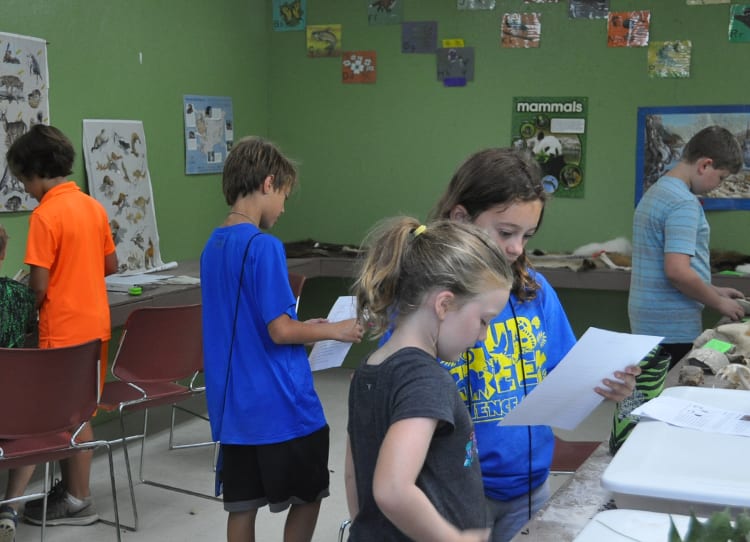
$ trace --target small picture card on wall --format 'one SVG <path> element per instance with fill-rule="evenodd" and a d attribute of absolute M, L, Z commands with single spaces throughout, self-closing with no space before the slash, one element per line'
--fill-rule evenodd
<path fill-rule="evenodd" d="M 502 18 L 501 25 L 501 47 L 506 48 L 538 48 L 540 44 L 541 24 L 541 14 L 537 13 L 505 13 Z"/>
<path fill-rule="evenodd" d="M 474 75 L 474 47 L 458 47 L 454 48 L 438 48 L 436 52 L 437 64 L 437 80 L 443 82 L 445 86 L 465 86 L 466 82 L 473 81 Z"/>
<path fill-rule="evenodd" d="M 273 0 L 273 31 L 303 31 L 306 25 L 306 0 Z"/>
<path fill-rule="evenodd" d="M 435 53 L 437 46 L 437 30 L 438 26 L 436 21 L 423 21 L 421 22 L 404 22 L 402 25 L 402 53 Z"/>
<path fill-rule="evenodd" d="M 606 19 L 609 12 L 609 0 L 569 0 L 569 10 L 568 8 L 569 17 L 573 19 Z"/>
<path fill-rule="evenodd" d="M 457 10 L 494 10 L 496 6 L 496 0 L 457 0 Z"/>
<path fill-rule="evenodd" d="M 368 23 L 371 25 L 379 25 L 400 24 L 403 19 L 403 8 L 404 0 L 365 0 L 368 16 Z"/>
<path fill-rule="evenodd" d="M 607 39 L 608 47 L 644 47 L 648 45 L 649 39 L 650 11 L 643 10 L 641 11 L 617 12 L 610 12 L 608 16 L 608 34 Z"/>
<path fill-rule="evenodd" d="M 376 51 L 351 51 L 342 53 L 342 82 L 345 84 L 372 83 L 376 82 Z"/>
<path fill-rule="evenodd" d="M 750 41 L 750 4 L 743 4 L 741 5 L 731 5 L 730 10 L 729 35 L 729 42 L 746 42 Z"/>
<path fill-rule="evenodd" d="M 692 44 L 690 40 L 675 40 L 673 41 L 664 41 L 650 42 L 648 50 L 648 75 L 652 78 L 688 78 L 690 75 L 690 65 Z"/>
<path fill-rule="evenodd" d="M 337 57 L 341 56 L 342 24 L 329 24 L 327 25 L 307 25 L 306 32 L 307 56 L 311 58 L 328 57 Z"/>

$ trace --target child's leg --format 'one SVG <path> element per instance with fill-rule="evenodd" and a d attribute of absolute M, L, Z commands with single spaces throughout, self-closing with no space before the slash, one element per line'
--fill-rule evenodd
<path fill-rule="evenodd" d="M 230 512 L 228 516 L 227 527 L 227 542 L 255 542 L 255 521 L 257 514 L 257 509 L 244 512 Z"/>
<path fill-rule="evenodd" d="M 319 512 L 321 501 L 316 501 L 311 503 L 292 505 L 288 513 L 284 533 L 284 542 L 310 542 L 315 528 Z"/>
<path fill-rule="evenodd" d="M 9 470 L 8 475 L 5 497 L 5 499 L 9 499 L 23 496 L 35 469 L 35 466 L 25 466 Z M 17 511 L 21 503 L 12 503 L 8 505 Z"/>

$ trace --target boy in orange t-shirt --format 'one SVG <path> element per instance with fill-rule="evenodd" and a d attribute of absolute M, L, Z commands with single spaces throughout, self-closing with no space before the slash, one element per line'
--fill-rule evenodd
<path fill-rule="evenodd" d="M 23 183 L 25 191 L 41 203 L 31 214 L 25 261 L 30 267 L 30 287 L 34 291 L 39 312 L 39 344 L 42 349 L 75 345 L 98 338 L 102 339 L 101 376 L 103 382 L 106 371 L 108 341 L 111 336 L 109 307 L 104 277 L 117 271 L 117 258 L 106 211 L 98 201 L 82 192 L 75 183 L 66 179 L 72 170 L 75 152 L 71 142 L 59 129 L 45 125 L 35 125 L 11 145 L 6 156 L 9 169 Z M 92 453 L 79 453 L 61 462 L 62 481 L 50 492 L 47 511 L 47 525 L 86 525 L 99 520 L 90 494 L 89 481 Z M 42 505 L 41 500 L 26 503 L 24 518 L 31 523 L 42 524 Z M 9 477 L 16 481 L 14 490 L 22 493 L 33 471 L 33 467 L 13 470 Z M 90 423 L 80 435 L 82 440 L 93 440 L 93 433 Z"/>

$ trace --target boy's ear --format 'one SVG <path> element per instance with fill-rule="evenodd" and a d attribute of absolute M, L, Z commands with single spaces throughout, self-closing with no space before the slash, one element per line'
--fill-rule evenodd
<path fill-rule="evenodd" d="M 452 208 L 449 214 L 449 218 L 454 221 L 464 223 L 470 223 L 470 216 L 466 209 L 463 205 L 458 204 Z"/>
<path fill-rule="evenodd" d="M 274 189 L 273 185 L 274 177 L 273 175 L 267 175 L 263 182 L 263 193 L 266 194 L 271 193 Z"/>
<path fill-rule="evenodd" d="M 704 157 L 703 158 L 699 158 L 696 164 L 697 165 L 697 169 L 700 174 L 704 174 L 706 167 L 711 166 L 713 166 L 713 158 Z"/>

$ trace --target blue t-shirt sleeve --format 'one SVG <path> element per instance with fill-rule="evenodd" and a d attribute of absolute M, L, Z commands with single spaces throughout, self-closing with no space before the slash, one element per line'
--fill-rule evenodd
<path fill-rule="evenodd" d="M 692 202 L 682 202 L 678 205 L 675 205 L 667 216 L 665 221 L 664 242 L 664 253 L 679 253 L 694 256 L 696 252 L 696 243 L 697 233 L 700 217 L 700 208 Z"/>
<path fill-rule="evenodd" d="M 254 242 L 252 263 L 255 269 L 255 280 L 253 284 L 253 294 L 258 301 L 257 305 L 260 310 L 263 321 L 266 325 L 283 314 L 287 314 L 291 318 L 296 319 L 295 306 L 296 302 L 288 280 L 288 272 L 283 244 L 277 239 L 270 235 L 260 235 Z"/>

